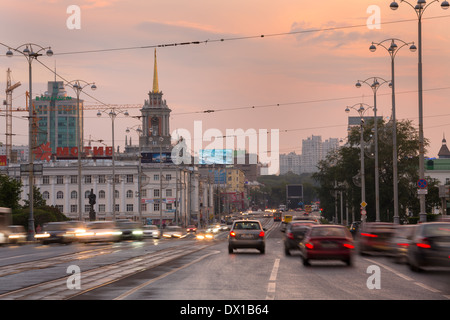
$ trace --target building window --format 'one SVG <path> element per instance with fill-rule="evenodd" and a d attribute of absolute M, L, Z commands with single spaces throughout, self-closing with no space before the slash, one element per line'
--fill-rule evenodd
<path fill-rule="evenodd" d="M 104 190 L 100 190 L 98 193 L 99 200 L 100 199 L 104 199 L 106 196 L 106 194 Z"/>
<path fill-rule="evenodd" d="M 133 175 L 131 174 L 127 174 L 126 177 L 126 182 L 129 183 L 133 183 Z"/>
<path fill-rule="evenodd" d="M 71 175 L 70 178 L 70 183 L 73 184 L 77 184 L 78 178 L 77 180 L 78 176 L 74 175 Z"/>
<path fill-rule="evenodd" d="M 141 189 L 141 198 L 147 197 L 147 189 Z"/>
<path fill-rule="evenodd" d="M 90 212 L 90 205 L 85 205 L 84 210 L 84 212 Z"/>
<path fill-rule="evenodd" d="M 92 183 L 92 176 L 90 175 L 85 175 L 84 178 L 84 183 L 88 184 Z"/>
<path fill-rule="evenodd" d="M 62 191 L 58 191 L 57 193 L 57 197 L 55 198 L 59 199 L 63 199 L 64 197 L 64 193 Z"/>
<path fill-rule="evenodd" d="M 127 204 L 126 207 L 126 211 L 129 212 L 133 212 L 133 204 Z"/>
<path fill-rule="evenodd" d="M 106 183 L 106 176 L 104 175 L 99 175 L 98 178 L 98 182 L 99 184 L 103 184 Z"/>
<path fill-rule="evenodd" d="M 43 176 L 42 179 L 42 184 L 46 185 L 50 184 L 50 177 L 48 176 Z"/>
<path fill-rule="evenodd" d="M 159 197 L 160 195 L 160 190 L 158 189 L 154 189 L 154 193 L 153 191 L 154 195 L 154 197 Z"/>
<path fill-rule="evenodd" d="M 133 191 L 131 190 L 127 190 L 126 194 L 126 198 L 133 198 Z"/>
<path fill-rule="evenodd" d="M 147 210 L 147 204 L 146 203 L 142 203 L 141 206 L 141 210 L 142 212 L 146 212 Z"/>
<path fill-rule="evenodd" d="M 44 191 L 42 194 L 43 199 L 48 200 L 50 197 L 50 193 L 48 191 Z"/>
<path fill-rule="evenodd" d="M 115 204 L 115 212 L 119 212 L 120 210 L 120 205 L 119 204 Z"/>
<path fill-rule="evenodd" d="M 106 208 L 105 204 L 99 204 L 98 207 L 98 211 L 101 212 L 105 212 Z"/>
<path fill-rule="evenodd" d="M 64 205 L 55 205 L 56 209 L 58 209 L 62 214 L 64 211 Z"/>
<path fill-rule="evenodd" d="M 115 198 L 118 199 L 120 195 L 119 196 L 119 191 L 117 190 L 115 190 Z"/>
<path fill-rule="evenodd" d="M 56 176 L 56 184 L 64 184 L 64 176 L 60 175 Z"/>
<path fill-rule="evenodd" d="M 167 178 L 164 180 L 169 181 L 172 179 L 172 175 L 170 174 L 166 174 L 165 178 Z"/>
<path fill-rule="evenodd" d="M 85 190 L 85 194 L 84 198 L 87 199 L 89 198 L 90 192 L 88 189 L 86 192 Z"/>
<path fill-rule="evenodd" d="M 172 204 L 171 203 L 167 203 L 166 206 L 166 210 L 172 210 Z"/>
<path fill-rule="evenodd" d="M 166 194 L 166 197 L 172 197 L 172 189 L 167 189 L 165 190 Z"/>
<path fill-rule="evenodd" d="M 70 208 L 70 212 L 72 213 L 76 213 L 77 211 L 77 205 L 71 205 Z"/>
<path fill-rule="evenodd" d="M 153 178 L 155 182 L 156 181 L 159 181 L 159 175 L 158 174 L 154 174 Z"/>
<path fill-rule="evenodd" d="M 71 199 L 77 199 L 77 191 L 72 191 L 71 194 Z"/>
<path fill-rule="evenodd" d="M 160 207 L 159 208 L 159 203 L 154 203 L 153 209 L 155 210 L 153 211 L 159 211 Z"/>

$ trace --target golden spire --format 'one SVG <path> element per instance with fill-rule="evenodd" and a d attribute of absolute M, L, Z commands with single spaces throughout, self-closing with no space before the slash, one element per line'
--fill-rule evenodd
<path fill-rule="evenodd" d="M 159 91 L 158 79 L 157 66 L 156 50 L 155 48 L 154 57 L 154 69 L 153 84 L 153 88 L 152 92 L 154 93 L 158 93 Z"/>

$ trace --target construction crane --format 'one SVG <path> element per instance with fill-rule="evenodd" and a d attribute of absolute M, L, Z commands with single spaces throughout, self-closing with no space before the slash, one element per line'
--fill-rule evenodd
<path fill-rule="evenodd" d="M 13 90 L 20 86 L 22 83 L 18 82 L 11 86 L 11 71 L 9 67 L 7 70 L 6 93 L 6 99 L 4 103 L 6 110 L 6 149 L 7 163 L 10 163 L 11 159 L 12 143 L 12 134 L 13 136 L 12 129 L 12 94 Z"/>

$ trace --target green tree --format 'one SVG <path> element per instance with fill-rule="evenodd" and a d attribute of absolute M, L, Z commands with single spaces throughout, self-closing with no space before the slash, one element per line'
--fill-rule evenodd
<path fill-rule="evenodd" d="M 354 208 L 356 213 L 356 220 L 360 219 L 361 190 L 360 183 L 360 126 L 352 128 L 349 132 L 348 143 L 319 163 L 319 171 L 312 176 L 320 184 L 318 191 L 322 206 L 326 207 L 325 214 L 329 216 L 334 215 L 335 191 L 335 184 L 344 188 L 350 206 Z M 406 120 L 397 122 L 398 170 L 399 209 L 400 220 L 406 221 L 406 209 L 410 209 L 416 215 L 419 211 L 419 202 L 417 197 L 418 163 L 418 150 L 419 142 L 417 130 L 413 127 L 411 121 Z M 393 151 L 392 136 L 393 128 L 392 123 L 379 120 L 378 127 L 379 193 L 380 215 L 381 221 L 392 221 L 393 215 Z M 375 179 L 374 175 L 375 161 L 374 156 L 373 129 L 374 125 L 373 121 L 367 121 L 363 128 L 363 132 L 365 143 L 365 150 L 364 154 L 366 183 L 367 221 L 375 221 Z M 436 197 L 427 197 L 427 208 L 430 209 L 432 205 L 436 204 Z M 429 141 L 425 140 L 426 147 Z"/>
<path fill-rule="evenodd" d="M 13 210 L 17 209 L 21 206 L 19 204 L 22 185 L 21 181 L 9 177 L 5 175 L 0 175 L 0 207 L 7 207 Z"/>

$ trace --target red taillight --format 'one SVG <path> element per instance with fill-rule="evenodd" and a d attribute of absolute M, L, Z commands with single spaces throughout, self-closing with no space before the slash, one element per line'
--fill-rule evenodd
<path fill-rule="evenodd" d="M 346 248 L 350 249 L 354 249 L 354 245 L 348 243 L 344 243 L 343 246 Z"/>
<path fill-rule="evenodd" d="M 416 246 L 420 248 L 424 248 L 426 249 L 431 248 L 431 245 L 429 243 L 427 238 L 424 238 L 420 239 L 420 242 L 416 243 Z"/>
<path fill-rule="evenodd" d="M 231 237 L 235 237 L 236 235 L 237 234 L 233 231 L 231 231 L 230 234 Z"/>
<path fill-rule="evenodd" d="M 264 231 L 260 231 L 259 236 L 260 237 L 264 237 L 265 235 Z"/>
<path fill-rule="evenodd" d="M 409 247 L 409 244 L 407 243 L 397 243 L 398 246 L 407 247 Z"/>
<path fill-rule="evenodd" d="M 313 249 L 314 248 L 313 244 L 308 242 L 308 243 L 305 244 L 305 247 L 309 249 Z"/>
<path fill-rule="evenodd" d="M 363 236 L 374 238 L 378 237 L 378 235 L 367 233 L 361 233 L 362 237 Z"/>
<path fill-rule="evenodd" d="M 290 239 L 294 240 L 294 236 L 292 232 L 288 232 L 290 233 L 287 233 L 287 237 Z"/>

